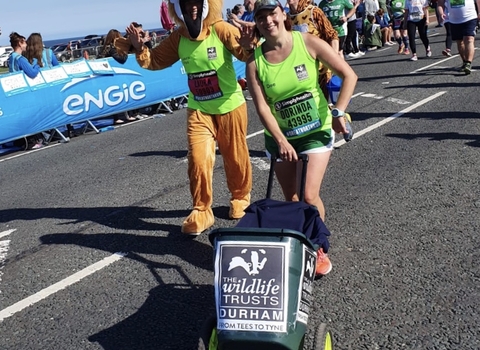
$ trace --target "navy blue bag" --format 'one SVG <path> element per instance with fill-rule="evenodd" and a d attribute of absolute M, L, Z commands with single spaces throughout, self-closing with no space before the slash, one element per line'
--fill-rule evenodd
<path fill-rule="evenodd" d="M 290 229 L 303 233 L 313 244 L 323 248 L 323 251 L 327 254 L 329 246 L 328 237 L 330 233 L 326 226 L 321 219 L 317 208 L 302 201 L 298 202 L 288 202 L 275 200 L 267 198 L 255 202 L 245 209 L 245 215 L 238 223 L 235 227 Z"/>

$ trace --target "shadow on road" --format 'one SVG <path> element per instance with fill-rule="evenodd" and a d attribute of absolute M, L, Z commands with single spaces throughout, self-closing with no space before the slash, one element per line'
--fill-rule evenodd
<path fill-rule="evenodd" d="M 130 258 L 140 261 L 147 266 L 156 279 L 159 285 L 149 291 L 149 296 L 143 305 L 132 315 L 111 327 L 103 330 L 89 337 L 89 341 L 98 343 L 106 350 L 136 349 L 140 350 L 161 349 L 192 349 L 196 347 L 201 328 L 204 321 L 210 315 L 215 313 L 213 286 L 209 285 L 196 286 L 191 282 L 186 274 L 177 266 L 149 261 L 135 254 L 129 254 Z M 162 272 L 171 273 L 172 268 L 181 278 L 177 283 L 165 283 L 161 276 Z"/>
<path fill-rule="evenodd" d="M 40 236 L 40 242 L 45 245 L 75 245 L 105 251 L 112 253 L 121 252 L 128 252 L 127 257 L 133 259 L 143 262 L 137 254 L 166 255 L 175 255 L 193 265 L 209 271 L 213 269 L 212 247 L 206 244 L 193 239 L 189 236 L 181 235 L 175 235 L 174 237 L 156 236 L 143 236 L 131 234 L 114 233 L 110 234 L 87 234 L 64 233 L 60 234 L 51 234 Z"/>
<path fill-rule="evenodd" d="M 410 134 L 386 134 L 387 137 L 399 138 L 407 140 L 412 140 L 416 139 L 425 138 L 431 141 L 459 140 L 463 140 L 468 141 L 464 144 L 473 147 L 480 147 L 480 139 L 478 135 L 461 134 L 454 132 L 446 132 L 444 133 L 432 133 Z"/>
<path fill-rule="evenodd" d="M 20 208 L 0 210 L 0 223 L 18 220 L 30 221 L 48 218 L 63 220 L 68 220 L 58 225 L 66 225 L 87 223 L 92 222 L 109 227 L 118 229 L 131 230 L 164 231 L 171 234 L 180 233 L 180 225 L 176 225 L 146 221 L 152 219 L 179 218 L 178 222 L 181 224 L 183 218 L 190 214 L 191 210 L 158 210 L 157 208 L 138 206 L 126 206 L 122 207 L 96 207 L 88 208 L 76 207 L 54 208 Z"/>
<path fill-rule="evenodd" d="M 160 255 L 165 254 L 176 255 L 193 265 L 211 271 L 213 267 L 212 248 L 205 244 L 191 239 L 187 249 L 184 241 L 180 244 L 166 237 L 151 237 L 122 234 L 53 234 L 41 236 L 40 241 L 46 245 L 57 244 L 82 246 L 112 252 L 128 252 L 126 257 L 144 264 L 155 277 L 159 285 L 149 291 L 149 296 L 141 307 L 134 314 L 112 326 L 89 337 L 89 341 L 99 343 L 105 350 L 109 350 L 192 349 L 196 348 L 200 331 L 204 321 L 211 315 L 215 313 L 214 290 L 212 284 L 195 285 L 180 266 L 151 261 L 138 254 L 149 254 Z M 168 278 L 176 282 L 167 283 L 162 279 L 161 275 L 176 278 Z"/>

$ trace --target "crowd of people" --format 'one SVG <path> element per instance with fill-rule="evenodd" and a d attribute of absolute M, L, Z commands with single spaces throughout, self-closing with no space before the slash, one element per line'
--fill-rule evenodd
<path fill-rule="evenodd" d="M 40 33 L 31 33 L 28 38 L 16 32 L 12 32 L 9 37 L 13 51 L 8 60 L 9 72 L 14 72 L 23 71 L 25 75 L 32 79 L 36 78 L 39 73 L 41 68 L 50 68 L 59 65 L 57 58 L 52 49 L 45 47 L 42 37 Z M 102 41 L 102 46 L 96 58 L 102 58 L 111 57 L 122 64 L 127 60 L 129 52 L 117 53 L 113 44 L 116 38 L 122 37 L 122 35 L 117 29 L 111 29 L 104 37 Z M 40 133 L 38 134 L 29 136 L 24 140 L 18 140 L 13 143 L 17 144 L 21 144 L 27 149 L 38 149 L 45 146 L 51 133 Z M 114 115 L 114 124 L 122 124 L 126 122 L 134 121 L 148 117 L 148 115 L 142 113 L 141 109 L 136 109 Z M 150 34 L 148 30 L 143 31 L 142 24 L 135 24 L 144 32 L 142 40 L 147 47 L 152 48 L 157 44 L 157 36 L 154 31 Z M 68 136 L 71 137 L 74 133 L 72 125 L 68 124 L 66 127 Z M 82 56 L 88 60 L 88 57 Z"/>
<path fill-rule="evenodd" d="M 446 56 L 451 56 L 452 40 L 457 42 L 458 51 L 462 57 L 462 65 L 460 70 L 466 74 L 471 74 L 471 62 L 473 58 L 473 43 L 479 21 L 478 7 L 477 0 L 470 0 L 462 1 L 460 5 L 454 0 L 321 0 L 317 5 L 311 0 L 288 0 L 282 5 L 293 21 L 300 17 L 307 21 L 313 22 L 320 32 L 328 33 L 331 27 L 337 32 L 337 39 L 333 41 L 326 37 L 319 36 L 338 49 L 339 55 L 347 59 L 354 59 L 362 57 L 366 52 L 387 46 L 398 45 L 397 53 L 409 56 L 412 61 L 418 60 L 417 49 L 415 39 L 417 32 L 424 47 L 426 57 L 431 57 L 432 53 L 427 34 L 430 18 L 429 10 L 434 10 L 438 28 L 445 27 L 445 49 L 441 53 Z M 236 4 L 233 9 L 227 9 L 226 21 L 240 28 L 246 25 L 253 26 L 253 14 L 254 0 L 245 0 L 243 4 Z M 454 27 L 454 38 L 452 38 L 451 22 Z M 322 21 L 323 17 L 329 20 L 330 25 Z M 294 24 L 297 30 L 303 31 L 302 27 Z M 309 30 L 312 34 L 316 35 L 315 30 Z"/>

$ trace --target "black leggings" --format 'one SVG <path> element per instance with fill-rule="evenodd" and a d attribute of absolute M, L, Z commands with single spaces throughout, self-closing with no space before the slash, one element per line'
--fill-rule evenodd
<path fill-rule="evenodd" d="M 409 21 L 407 21 L 407 29 L 409 40 L 410 47 L 412 54 L 416 54 L 416 49 L 415 36 L 417 28 L 418 28 L 418 32 L 421 40 L 426 50 L 429 46 L 429 39 L 428 39 L 426 31 L 427 31 L 427 27 L 425 23 L 427 18 L 423 18 L 423 19 L 417 22 Z"/>
<path fill-rule="evenodd" d="M 450 50 L 452 45 L 452 41 L 451 30 L 450 22 L 445 22 L 444 25 L 446 32 L 445 47 Z"/>
<path fill-rule="evenodd" d="M 346 55 L 347 54 L 354 52 L 352 53 L 357 53 L 359 50 L 357 44 L 357 37 L 356 20 L 352 20 L 347 23 L 347 34 L 344 47 Z"/>

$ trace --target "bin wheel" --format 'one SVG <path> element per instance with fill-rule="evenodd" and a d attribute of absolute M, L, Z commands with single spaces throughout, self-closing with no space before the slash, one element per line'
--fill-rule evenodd
<path fill-rule="evenodd" d="M 210 316 L 204 323 L 201 332 L 198 345 L 198 350 L 218 350 L 217 325 L 217 320 L 216 316 Z"/>
<path fill-rule="evenodd" d="M 333 348 L 333 342 L 332 337 L 330 333 L 327 329 L 327 325 L 325 323 L 321 323 L 316 330 L 315 337 L 314 346 L 314 350 L 332 350 Z"/>

